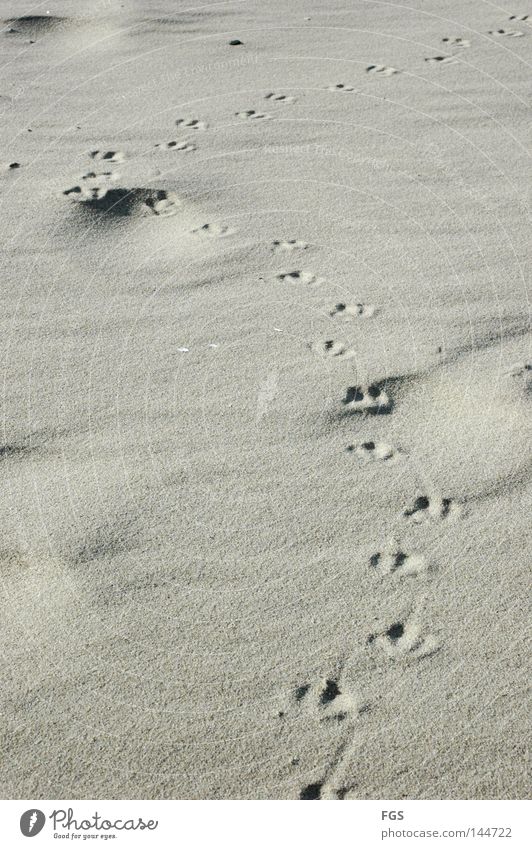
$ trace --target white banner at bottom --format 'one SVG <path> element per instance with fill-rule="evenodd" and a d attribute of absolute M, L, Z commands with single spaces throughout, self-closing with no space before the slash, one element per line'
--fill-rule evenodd
<path fill-rule="evenodd" d="M 525 801 L 366 801 L 322 802 L 312 805 L 288 801 L 191 801 L 93 800 L 89 801 L 25 800 L 0 802 L 1 842 L 6 847 L 22 846 L 80 845 L 128 847 L 135 846 L 214 847 L 221 843 L 235 849 L 265 846 L 326 849 L 330 847 L 409 847 L 486 846 L 517 849 L 531 845 L 530 824 L 530 803 Z"/>

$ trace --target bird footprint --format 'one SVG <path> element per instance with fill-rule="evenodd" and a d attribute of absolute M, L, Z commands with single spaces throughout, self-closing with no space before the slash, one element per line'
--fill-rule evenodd
<path fill-rule="evenodd" d="M 489 34 L 495 37 L 521 37 L 525 34 L 522 32 L 517 30 L 513 30 L 497 29 L 499 30 L 489 31 Z"/>
<path fill-rule="evenodd" d="M 112 183 L 118 179 L 119 175 L 115 172 L 103 172 L 101 173 L 89 172 L 81 177 L 79 185 L 65 191 L 64 195 L 74 195 L 74 198 L 81 201 L 91 201 L 103 199 L 111 187 Z"/>
<path fill-rule="evenodd" d="M 454 56 L 436 56 L 430 57 L 425 58 L 425 62 L 432 64 L 451 64 L 457 61 Z"/>
<path fill-rule="evenodd" d="M 405 622 L 396 621 L 380 633 L 369 636 L 369 641 L 388 657 L 395 660 L 414 661 L 432 655 L 438 651 L 440 645 L 432 635 L 424 636 L 419 625 L 413 620 Z"/>
<path fill-rule="evenodd" d="M 180 199 L 174 192 L 170 192 L 163 190 L 159 190 L 145 200 L 145 205 L 154 214 L 161 217 L 169 217 L 175 214 L 181 205 Z"/>
<path fill-rule="evenodd" d="M 308 243 L 301 240 L 291 239 L 289 240 L 273 240 L 272 245 L 273 249 L 279 251 L 293 251 L 299 249 L 304 249 L 308 248 Z"/>
<path fill-rule="evenodd" d="M 319 799 L 335 799 L 344 798 L 344 789 L 338 781 L 342 763 L 353 744 L 354 721 L 358 715 L 364 712 L 368 706 L 359 706 L 351 694 L 344 688 L 339 675 L 332 675 L 313 684 L 306 682 L 296 687 L 291 697 L 291 711 L 300 717 L 330 727 L 324 733 L 329 734 L 334 747 L 328 758 L 328 762 L 321 770 L 320 780 L 305 785 L 299 792 L 299 798 L 304 800 Z M 284 719 L 286 712 L 281 710 L 279 717 Z M 293 764 L 299 763 L 300 758 L 294 758 Z"/>
<path fill-rule="evenodd" d="M 195 234 L 205 235 L 211 238 L 218 238 L 235 234 L 237 230 L 227 225 L 220 225 L 216 223 L 207 223 L 191 231 Z"/>
<path fill-rule="evenodd" d="M 296 102 L 296 98 L 294 96 L 279 94 L 273 93 L 275 92 L 271 92 L 265 95 L 265 99 L 286 104 L 290 104 Z"/>
<path fill-rule="evenodd" d="M 242 119 L 246 119 L 259 120 L 272 118 L 269 114 L 256 111 L 257 110 L 246 110 L 235 113 L 236 116 Z"/>
<path fill-rule="evenodd" d="M 370 567 L 376 570 L 379 575 L 393 575 L 399 577 L 415 575 L 428 571 L 429 565 L 425 557 L 418 554 L 408 554 L 404 552 L 398 544 L 394 541 L 381 552 L 377 552 L 371 556 L 369 561 Z"/>
<path fill-rule="evenodd" d="M 179 151 L 188 152 L 196 150 L 196 146 L 192 143 L 185 141 L 181 141 L 173 140 L 168 142 L 156 144 L 155 147 L 168 150 L 172 150 Z"/>
<path fill-rule="evenodd" d="M 391 76 L 400 73 L 398 69 L 382 65 L 377 65 L 373 64 L 366 67 L 366 72 L 378 75 L 379 76 Z"/>
<path fill-rule="evenodd" d="M 347 389 L 346 396 L 342 402 L 348 412 L 356 412 L 378 414 L 383 414 L 391 411 L 392 406 L 392 402 L 385 390 L 379 384 L 374 384 L 367 386 L 354 386 Z"/>
<path fill-rule="evenodd" d="M 383 442 L 365 441 L 352 444 L 347 447 L 347 451 L 354 454 L 362 463 L 383 462 L 396 462 L 400 456 L 400 452 L 390 444 Z"/>
<path fill-rule="evenodd" d="M 328 85 L 327 90 L 329 91 L 352 92 L 356 91 L 355 87 L 341 83 L 336 84 Z"/>
<path fill-rule="evenodd" d="M 452 499 L 436 496 L 430 497 L 422 495 L 416 498 L 412 506 L 403 511 L 404 517 L 409 521 L 417 524 L 430 521 L 439 521 L 459 515 L 461 511 L 460 505 L 455 503 Z"/>
<path fill-rule="evenodd" d="M 332 676 L 316 682 L 312 685 L 306 682 L 297 687 L 292 696 L 292 705 L 320 722 L 343 721 L 352 712 L 356 710 L 356 702 L 350 694 L 341 690 L 339 677 Z"/>
<path fill-rule="evenodd" d="M 452 47 L 462 48 L 466 48 L 471 46 L 471 42 L 467 39 L 459 37 L 444 37 L 442 40 L 443 43 L 447 44 Z"/>
<path fill-rule="evenodd" d="M 316 287 L 324 283 L 324 278 L 318 277 L 314 273 L 300 270 L 293 270 L 295 271 L 283 272 L 277 275 L 277 279 L 283 282 L 289 282 L 300 283 L 312 287 Z"/>
<path fill-rule="evenodd" d="M 318 341 L 310 344 L 310 347 L 313 352 L 324 358 L 337 358 L 348 359 L 355 356 L 355 352 L 347 347 L 344 343 L 332 340 L 326 340 L 324 341 Z"/>
<path fill-rule="evenodd" d="M 188 130 L 203 131 L 207 129 L 209 125 L 204 121 L 196 118 L 192 118 L 186 119 L 182 118 L 176 120 L 176 126 L 180 129 Z"/>
<path fill-rule="evenodd" d="M 124 161 L 125 157 L 124 153 L 120 151 L 108 151 L 94 150 L 89 153 L 90 158 L 96 160 L 100 161 L 115 162 L 119 162 Z"/>
<path fill-rule="evenodd" d="M 361 304 L 363 303 L 348 304 L 343 302 L 336 304 L 330 314 L 331 317 L 340 317 L 346 320 L 350 320 L 358 318 L 368 318 L 374 316 L 377 310 L 375 306 L 371 304 Z"/>

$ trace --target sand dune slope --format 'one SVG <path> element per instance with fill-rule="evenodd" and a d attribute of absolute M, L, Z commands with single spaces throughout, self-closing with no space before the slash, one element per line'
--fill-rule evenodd
<path fill-rule="evenodd" d="M 42 7 L 0 0 L 2 54 L 0 200 L 2 211 L 2 437 L 0 448 L 3 716 L 2 794 L 21 798 L 524 798 L 527 794 L 532 368 L 529 300 L 528 143 L 532 26 L 522 0 L 507 7 L 453 0 L 416 0 L 403 7 L 379 2 L 228 2 L 193 8 L 168 0 L 59 2 Z"/>

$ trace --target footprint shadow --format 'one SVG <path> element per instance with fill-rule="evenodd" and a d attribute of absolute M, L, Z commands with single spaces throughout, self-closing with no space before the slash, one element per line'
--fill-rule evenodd
<path fill-rule="evenodd" d="M 176 213 L 181 204 L 176 194 L 165 190 L 138 188 L 127 189 L 123 188 L 110 188 L 103 191 L 101 195 L 96 197 L 91 196 L 87 197 L 82 188 L 78 186 L 63 192 L 68 196 L 73 196 L 78 202 L 78 208 L 90 214 L 104 215 L 115 218 L 127 218 L 149 213 L 160 216 L 167 217 Z"/>

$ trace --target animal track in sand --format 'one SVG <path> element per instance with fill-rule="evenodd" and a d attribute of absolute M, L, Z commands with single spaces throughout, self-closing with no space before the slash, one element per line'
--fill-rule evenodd
<path fill-rule="evenodd" d="M 382 462 L 393 463 L 398 461 L 402 452 L 385 442 L 376 442 L 371 440 L 358 442 L 347 446 L 347 451 L 354 454 L 358 460 L 364 463 Z"/>
<path fill-rule="evenodd" d="M 342 342 L 331 340 L 320 341 L 310 343 L 309 348 L 316 354 L 323 358 L 334 358 L 349 359 L 355 356 L 355 351 L 351 350 Z"/>
<path fill-rule="evenodd" d="M 170 192 L 163 190 L 150 192 L 144 201 L 145 206 L 150 209 L 153 214 L 164 217 L 168 217 L 176 213 L 178 208 L 181 206 L 181 201 L 174 192 Z"/>
<path fill-rule="evenodd" d="M 371 304 L 363 304 L 361 303 L 349 304 L 341 302 L 336 305 L 330 313 L 330 317 L 339 317 L 345 320 L 350 320 L 358 318 L 369 318 L 375 315 L 377 311 L 376 307 Z"/>
<path fill-rule="evenodd" d="M 89 153 L 90 158 L 98 161 L 115 162 L 121 162 L 125 160 L 125 154 L 120 151 L 106 151 L 94 150 Z"/>
<path fill-rule="evenodd" d="M 385 631 L 369 636 L 368 643 L 373 644 L 389 658 L 408 661 L 421 659 L 434 654 L 440 648 L 434 636 L 423 636 L 419 625 L 414 621 L 404 621 L 398 620 L 390 625 Z"/>
<path fill-rule="evenodd" d="M 471 42 L 467 39 L 459 37 L 444 37 L 442 40 L 443 43 L 447 44 L 452 47 L 461 48 L 467 48 L 471 46 Z"/>
<path fill-rule="evenodd" d="M 287 282 L 300 283 L 312 287 L 316 287 L 321 285 L 325 282 L 324 278 L 318 277 L 314 273 L 300 270 L 294 270 L 287 272 L 283 272 L 277 275 L 277 279 L 282 282 Z"/>
<path fill-rule="evenodd" d="M 173 140 L 168 142 L 156 144 L 155 147 L 157 148 L 176 151 L 189 152 L 196 150 L 196 146 L 192 142 L 182 141 Z"/>
<path fill-rule="evenodd" d="M 81 177 L 80 185 L 75 186 L 70 189 L 63 192 L 66 196 L 73 195 L 75 199 L 82 201 L 93 201 L 102 200 L 112 187 L 112 183 L 118 179 L 119 175 L 114 172 L 105 172 L 99 173 L 93 172 L 89 172 Z"/>
<path fill-rule="evenodd" d="M 88 210 L 100 213 L 106 213 L 114 217 L 130 217 L 136 215 L 150 213 L 162 217 L 167 217 L 176 213 L 181 204 L 179 197 L 172 191 L 141 188 L 126 189 L 122 188 L 109 188 L 102 194 L 97 193 L 97 197 L 77 186 L 64 192 L 65 195 L 74 195 L 74 199 L 79 201 L 79 206 Z"/>
<path fill-rule="evenodd" d="M 273 249 L 277 251 L 292 251 L 300 249 L 302 250 L 308 248 L 308 243 L 301 240 L 291 239 L 289 240 L 273 240 L 272 245 Z"/>
<path fill-rule="evenodd" d="M 381 552 L 377 552 L 370 557 L 369 561 L 370 567 L 374 569 L 381 575 L 393 575 L 399 577 L 417 575 L 428 571 L 429 565 L 425 557 L 418 554 L 407 554 L 394 541 Z"/>
<path fill-rule="evenodd" d="M 242 119 L 260 120 L 269 119 L 271 118 L 271 115 L 253 110 L 248 110 L 242 111 L 235 113 L 236 116 Z"/>
<path fill-rule="evenodd" d="M 219 238 L 235 234 L 237 230 L 227 225 L 220 225 L 216 223 L 206 223 L 200 227 L 190 231 L 195 234 L 207 236 L 211 238 Z"/>
<path fill-rule="evenodd" d="M 401 72 L 397 69 L 392 67 L 381 65 L 370 65 L 366 67 L 366 72 L 374 74 L 380 76 L 384 76 L 388 77 Z"/>
<path fill-rule="evenodd" d="M 432 64 L 449 64 L 456 63 L 457 60 L 452 56 L 435 56 L 433 57 L 429 57 L 425 58 L 425 62 Z"/>
<path fill-rule="evenodd" d="M 182 118 L 175 121 L 176 125 L 179 129 L 184 130 L 204 131 L 208 128 L 208 124 L 204 121 L 196 118 L 190 118 L 186 119 Z"/>
<path fill-rule="evenodd" d="M 312 684 L 306 682 L 297 687 L 292 694 L 290 711 L 298 716 L 329 727 L 329 733 L 334 735 L 339 734 L 339 741 L 328 760 L 328 764 L 323 767 L 321 780 L 305 785 L 299 792 L 299 799 L 333 799 L 342 798 L 342 789 L 336 789 L 334 777 L 346 753 L 352 744 L 354 723 L 359 714 L 363 713 L 367 706 L 359 706 L 353 697 L 344 687 L 338 674 L 333 674 Z M 287 715 L 285 711 L 281 711 L 278 716 L 284 719 Z M 293 764 L 299 763 L 300 758 L 294 758 Z"/>
<path fill-rule="evenodd" d="M 495 37 L 521 37 L 525 34 L 523 32 L 516 30 L 506 30 L 502 28 L 494 31 L 489 31 L 489 34 Z"/>
<path fill-rule="evenodd" d="M 265 99 L 285 104 L 290 104 L 296 102 L 296 97 L 288 95 L 277 94 L 273 92 L 271 92 L 265 95 Z"/>
<path fill-rule="evenodd" d="M 342 402 L 347 411 L 352 412 L 357 412 L 377 415 L 391 413 L 392 406 L 392 402 L 388 395 L 382 386 L 378 384 L 373 384 L 366 386 L 360 385 L 347 388 L 346 396 Z"/>
<path fill-rule="evenodd" d="M 343 692 L 340 685 L 339 676 L 331 676 L 311 684 L 305 683 L 297 687 L 292 696 L 292 707 L 312 717 L 319 722 L 342 722 L 351 713 L 356 711 L 356 702 L 348 692 Z M 280 716 L 285 716 L 285 712 L 281 712 Z"/>
<path fill-rule="evenodd" d="M 354 86 L 348 85 L 341 83 L 336 84 L 328 85 L 327 90 L 330 91 L 351 92 L 355 92 L 356 90 Z"/>
<path fill-rule="evenodd" d="M 521 376 L 525 376 L 532 371 L 532 362 L 520 362 L 514 364 L 507 373 L 507 375 L 512 377 Z"/>
<path fill-rule="evenodd" d="M 461 508 L 459 504 L 455 503 L 452 499 L 435 496 L 430 497 L 423 495 L 417 497 L 414 501 L 412 507 L 406 508 L 403 512 L 403 516 L 408 520 L 416 524 L 431 521 L 441 521 L 447 518 L 453 518 L 460 514 Z"/>

